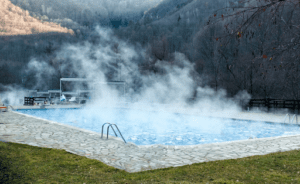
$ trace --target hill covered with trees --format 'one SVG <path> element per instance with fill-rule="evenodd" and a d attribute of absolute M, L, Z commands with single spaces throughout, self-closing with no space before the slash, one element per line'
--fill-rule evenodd
<path fill-rule="evenodd" d="M 135 12 L 131 3 L 120 1 L 111 2 L 105 1 L 92 8 L 92 4 L 81 4 L 53 1 L 46 2 L 30 0 L 24 1 L 11 0 L 15 4 L 24 9 L 23 15 L 34 18 L 27 18 L 51 26 L 55 22 L 73 30 L 74 34 L 40 34 L 33 37 L 0 37 L 0 66 L 4 72 L 0 78 L 3 90 L 3 85 L 13 84 L 22 85 L 26 82 L 26 88 L 31 88 L 35 86 L 34 75 L 25 72 L 29 62 L 34 58 L 43 61 L 56 69 L 49 79 L 52 82 L 43 85 L 44 89 L 55 88 L 60 77 L 77 77 L 71 68 L 65 71 L 61 70 L 62 64 L 56 53 L 66 44 L 70 43 L 74 45 L 89 42 L 97 50 L 106 39 L 96 31 L 97 24 L 102 29 L 112 28 L 112 34 L 119 39 L 136 48 L 141 55 L 131 61 L 138 64 L 139 72 L 146 77 L 153 74 L 163 76 L 168 74 L 162 65 L 185 67 L 180 61 L 175 59 L 176 53 L 183 53 L 193 67 L 191 74 L 196 84 L 203 87 L 208 86 L 217 91 L 225 89 L 228 96 L 234 96 L 241 91 L 246 91 L 254 98 L 278 98 L 299 99 L 300 92 L 299 77 L 299 52 L 300 4 L 298 0 L 224 0 L 206 1 L 202 0 L 170 1 L 155 1 L 150 5 L 140 4 Z M 116 57 L 120 48 L 117 40 L 111 40 L 106 43 L 113 52 L 115 63 L 122 62 L 122 58 Z M 117 64 L 113 64 L 106 73 L 117 72 Z M 100 60 L 92 52 L 89 59 L 96 61 Z M 107 80 L 113 80 L 113 74 L 107 74 Z M 196 90 L 193 96 L 198 96 Z M 119 11 L 122 6 L 126 7 Z"/>

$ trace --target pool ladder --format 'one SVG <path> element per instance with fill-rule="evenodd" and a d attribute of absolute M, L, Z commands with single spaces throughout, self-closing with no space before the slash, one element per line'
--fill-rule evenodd
<path fill-rule="evenodd" d="M 291 115 L 290 114 L 286 114 L 285 118 L 283 123 L 285 123 L 285 122 L 288 116 L 289 122 L 287 123 L 293 123 L 295 116 L 296 118 L 296 123 L 294 124 L 298 124 L 298 119 L 296 114 L 295 113 L 292 117 L 292 121 L 290 121 L 291 117 Z"/>
<path fill-rule="evenodd" d="M 114 132 L 116 136 L 117 137 L 118 137 L 113 127 L 113 124 L 117 129 L 118 131 L 125 143 L 126 143 L 126 142 L 121 133 L 116 124 L 106 123 L 105 122 L 102 126 L 101 138 L 103 138 L 103 132 L 104 126 L 105 124 L 109 124 L 107 128 L 107 138 L 108 140 L 109 128 L 110 126 Z"/>

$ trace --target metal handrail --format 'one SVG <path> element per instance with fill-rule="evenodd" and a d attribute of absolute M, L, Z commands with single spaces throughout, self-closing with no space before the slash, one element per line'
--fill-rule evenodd
<path fill-rule="evenodd" d="M 108 140 L 109 128 L 110 126 L 113 130 L 116 136 L 117 137 L 118 137 L 112 125 L 114 125 L 117 129 L 119 133 L 124 141 L 126 144 L 126 142 L 119 129 L 116 124 L 106 123 L 105 122 L 102 126 L 101 138 L 103 138 L 103 129 L 105 124 L 109 124 L 107 128 L 107 138 Z"/>
<path fill-rule="evenodd" d="M 110 127 L 113 129 L 112 125 L 116 125 L 115 126 L 119 132 L 119 133 L 124 141 L 126 144 L 126 142 L 121 133 L 116 124 L 110 124 L 107 129 L 107 138 L 108 140 L 109 128 Z M 117 135 L 116 134 L 116 136 L 117 136 Z"/>
<path fill-rule="evenodd" d="M 110 123 L 104 123 L 102 126 L 101 138 L 103 138 L 103 129 L 105 124 L 112 124 Z M 113 128 L 112 126 L 112 128 L 116 136 L 117 138 L 117 135 L 114 129 Z M 108 127 L 109 127 L 109 126 L 108 125 Z"/>

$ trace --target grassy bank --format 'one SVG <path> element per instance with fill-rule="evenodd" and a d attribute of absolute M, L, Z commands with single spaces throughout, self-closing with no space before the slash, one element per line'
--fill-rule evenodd
<path fill-rule="evenodd" d="M 200 163 L 181 167 L 161 169 L 136 173 L 129 173 L 106 165 L 98 161 L 69 153 L 63 150 L 36 147 L 22 144 L 0 142 L 0 182 L 9 183 L 104 183 L 183 183 L 273 183 L 300 183 L 300 151 L 293 151 L 270 154 L 263 156 L 256 156 L 238 159 Z"/>

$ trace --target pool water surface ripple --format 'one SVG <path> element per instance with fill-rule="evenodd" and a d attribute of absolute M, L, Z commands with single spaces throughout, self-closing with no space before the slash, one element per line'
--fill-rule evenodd
<path fill-rule="evenodd" d="M 300 129 L 299 125 L 291 125 L 276 123 L 271 123 L 263 122 L 213 118 L 191 115 L 177 114 L 165 112 L 152 112 L 124 109 L 116 109 L 105 108 L 101 109 L 62 109 L 40 110 L 18 110 L 18 112 L 77 127 L 101 133 L 102 124 L 108 122 L 117 124 L 126 141 L 135 143 L 137 145 L 151 145 L 155 144 L 172 145 L 193 145 L 251 139 L 254 138 L 261 138 L 300 134 Z M 110 135 L 114 135 L 112 130 L 110 130 Z M 106 135 L 106 128 L 104 132 Z"/>

